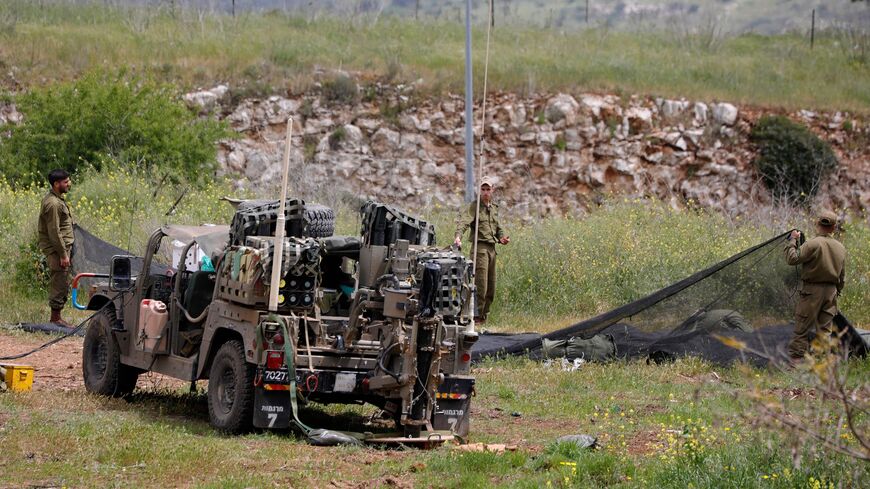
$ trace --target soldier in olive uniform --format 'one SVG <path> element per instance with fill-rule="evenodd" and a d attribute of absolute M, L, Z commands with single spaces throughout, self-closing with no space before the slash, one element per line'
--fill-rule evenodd
<path fill-rule="evenodd" d="M 74 239 L 73 219 L 69 206 L 65 200 L 64 195 L 70 190 L 71 182 L 69 173 L 61 169 L 56 169 L 49 173 L 48 178 L 51 188 L 42 200 L 38 223 L 38 244 L 41 251 L 45 254 L 50 272 L 50 280 L 49 303 L 51 310 L 51 322 L 60 325 L 68 327 L 72 326 L 61 318 L 61 312 L 66 302 L 69 291 L 72 251 Z"/>
<path fill-rule="evenodd" d="M 475 259 L 476 314 L 475 320 L 479 322 L 485 322 L 491 305 L 494 299 L 496 284 L 496 244 L 508 245 L 510 238 L 506 236 L 498 221 L 498 206 L 492 201 L 493 183 L 489 177 L 484 177 L 481 181 L 480 190 L 479 225 L 475 225 L 475 216 L 477 209 L 477 202 L 471 202 L 469 209 L 471 221 L 465 224 L 456 235 L 455 242 L 456 246 L 461 245 L 460 235 L 471 228 L 471 236 L 477 229 L 477 249 Z"/>
<path fill-rule="evenodd" d="M 837 300 L 844 286 L 846 250 L 840 242 L 831 237 L 837 223 L 837 217 L 833 212 L 824 211 L 819 214 L 817 222 L 817 236 L 799 245 L 800 231 L 794 231 L 790 234 L 785 249 L 786 262 L 790 265 L 800 265 L 801 284 L 800 295 L 795 312 L 795 331 L 788 348 L 790 357 L 794 359 L 801 359 L 807 352 L 811 338 L 823 330 L 827 331 L 833 318 L 838 313 Z"/>

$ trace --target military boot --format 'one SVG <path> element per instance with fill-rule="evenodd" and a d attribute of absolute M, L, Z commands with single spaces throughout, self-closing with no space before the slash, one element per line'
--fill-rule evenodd
<path fill-rule="evenodd" d="M 50 322 L 57 325 L 69 328 L 74 327 L 72 325 L 61 318 L 61 309 L 51 309 L 51 317 Z"/>

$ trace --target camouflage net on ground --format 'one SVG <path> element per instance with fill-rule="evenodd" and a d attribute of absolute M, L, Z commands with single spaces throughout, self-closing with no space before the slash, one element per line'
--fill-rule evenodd
<path fill-rule="evenodd" d="M 616 358 L 645 357 L 654 361 L 667 360 L 686 355 L 698 356 L 720 365 L 741 359 L 755 364 L 765 364 L 773 358 L 784 358 L 793 327 L 793 312 L 798 296 L 799 268 L 786 265 L 782 250 L 789 231 L 741 252 L 649 295 L 592 318 L 544 335 L 529 333 L 517 335 L 484 334 L 475 346 L 472 358 L 509 355 L 529 355 L 536 358 L 559 356 L 583 356 L 571 354 L 573 345 L 575 352 L 584 353 L 581 342 L 593 338 L 604 339 L 613 344 Z M 867 344 L 841 313 L 833 321 L 843 333 L 843 340 L 856 354 L 866 354 Z M 732 338 L 746 345 L 747 349 L 739 350 L 725 345 L 717 336 Z M 603 351 L 599 346 L 598 349 L 584 354 L 592 356 Z"/>

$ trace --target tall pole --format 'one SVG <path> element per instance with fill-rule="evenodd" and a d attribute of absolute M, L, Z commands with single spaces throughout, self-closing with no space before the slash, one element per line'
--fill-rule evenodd
<path fill-rule="evenodd" d="M 494 6 L 494 1 L 490 1 L 489 6 L 490 23 L 490 27 L 494 27 L 495 23 Z"/>
<path fill-rule="evenodd" d="M 466 0 L 466 21 L 465 52 L 466 56 L 465 63 L 465 119 L 466 123 L 465 132 L 465 147 L 466 167 L 465 171 L 466 177 L 465 202 L 469 203 L 473 201 L 475 193 L 473 149 L 473 96 L 472 73 L 471 30 L 471 0 Z"/>
<path fill-rule="evenodd" d="M 815 9 L 812 10 L 811 31 L 811 40 L 810 38 L 811 44 L 811 49 L 813 49 L 814 45 L 814 40 L 815 20 Z"/>
<path fill-rule="evenodd" d="M 273 312 L 277 312 L 281 275 L 281 270 L 283 266 L 283 248 L 285 233 L 286 220 L 285 215 L 286 195 L 288 184 L 289 163 L 292 146 L 292 133 L 293 119 L 291 116 L 287 122 L 286 142 L 282 173 L 282 185 L 281 189 L 279 211 L 277 216 L 273 250 L 271 278 L 270 277 L 269 311 Z"/>

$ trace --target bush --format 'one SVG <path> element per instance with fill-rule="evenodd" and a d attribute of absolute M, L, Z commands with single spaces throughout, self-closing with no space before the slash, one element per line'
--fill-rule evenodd
<path fill-rule="evenodd" d="M 18 255 L 12 266 L 13 272 L 12 280 L 17 292 L 26 297 L 44 297 L 47 290 L 50 277 L 50 272 L 45 257 L 37 244 L 37 236 L 30 236 L 28 240 L 18 244 Z"/>
<path fill-rule="evenodd" d="M 356 102 L 359 94 L 356 82 L 352 78 L 345 76 L 339 76 L 323 83 L 322 96 L 326 103 L 341 104 L 352 104 Z"/>
<path fill-rule="evenodd" d="M 194 182 L 203 182 L 215 167 L 216 140 L 233 135 L 225 124 L 217 121 L 200 119 L 183 105 L 169 86 L 123 73 L 111 75 L 101 72 L 90 72 L 78 80 L 35 90 L 17 97 L 15 101 L 25 118 L 24 123 L 11 129 L 11 136 L 0 144 L 0 170 L 16 186 L 44 180 L 44 175 L 53 168 L 63 168 L 73 172 L 85 166 L 101 169 L 106 162 L 145 170 L 159 179 L 168 176 L 175 180 L 184 179 Z"/>
<path fill-rule="evenodd" d="M 820 139 L 806 128 L 782 116 L 764 116 L 758 122 L 751 132 L 750 139 L 757 145 L 759 153 L 755 161 L 755 165 L 767 185 L 773 192 L 775 197 L 806 204 L 815 194 L 823 178 L 838 166 L 839 162 L 828 144 Z"/>

